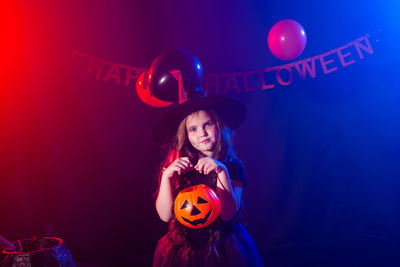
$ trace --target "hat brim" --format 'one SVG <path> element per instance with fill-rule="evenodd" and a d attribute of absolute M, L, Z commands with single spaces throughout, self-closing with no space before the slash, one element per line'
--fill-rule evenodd
<path fill-rule="evenodd" d="M 189 115 L 200 110 L 212 110 L 216 112 L 225 125 L 231 129 L 236 129 L 245 119 L 247 111 L 245 105 L 241 102 L 230 97 L 222 96 L 205 96 L 205 97 L 185 102 L 174 107 L 162 115 L 156 122 L 153 128 L 153 137 L 161 144 L 165 144 L 171 141 L 175 135 L 182 120 Z"/>

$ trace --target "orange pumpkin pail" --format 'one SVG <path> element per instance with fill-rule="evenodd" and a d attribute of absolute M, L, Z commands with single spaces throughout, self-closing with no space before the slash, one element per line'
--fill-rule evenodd
<path fill-rule="evenodd" d="M 174 211 L 176 217 L 180 223 L 187 227 L 196 229 L 205 227 L 211 224 L 216 220 L 219 215 L 221 210 L 221 206 L 220 201 L 215 191 L 206 185 L 201 184 L 199 185 L 191 186 L 179 192 L 175 200 L 174 207 Z"/>

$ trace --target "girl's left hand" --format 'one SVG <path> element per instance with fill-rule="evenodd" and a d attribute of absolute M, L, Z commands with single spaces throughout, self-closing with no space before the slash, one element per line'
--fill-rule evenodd
<path fill-rule="evenodd" d="M 195 167 L 194 168 L 200 173 L 207 175 L 215 170 L 216 174 L 220 174 L 222 172 L 227 172 L 226 166 L 222 163 L 215 159 L 210 157 L 205 157 L 199 159 Z"/>

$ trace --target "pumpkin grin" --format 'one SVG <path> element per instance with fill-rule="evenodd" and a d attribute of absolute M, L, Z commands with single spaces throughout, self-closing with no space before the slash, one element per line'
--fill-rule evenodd
<path fill-rule="evenodd" d="M 189 223 L 194 226 L 199 226 L 197 225 L 206 223 L 211 214 L 212 210 L 210 210 L 203 219 L 199 219 L 192 221 L 189 220 L 183 217 L 181 218 L 185 221 Z"/>
<path fill-rule="evenodd" d="M 203 184 L 196 185 L 186 188 L 179 192 L 175 199 L 174 208 L 174 212 L 177 220 L 182 224 L 187 227 L 192 228 L 200 228 L 205 227 L 213 223 L 217 218 L 220 214 L 221 206 L 219 199 L 216 193 L 208 186 Z"/>

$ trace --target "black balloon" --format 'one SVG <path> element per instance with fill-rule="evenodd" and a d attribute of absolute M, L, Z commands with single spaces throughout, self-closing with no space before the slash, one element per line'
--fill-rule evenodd
<path fill-rule="evenodd" d="M 180 70 L 182 77 L 185 90 L 187 91 L 189 95 L 199 87 L 201 87 L 203 79 L 203 68 L 201 62 L 194 54 L 187 50 L 183 49 L 172 49 L 164 52 L 153 61 L 149 70 L 148 80 L 151 93 L 158 98 L 165 101 L 175 102 L 179 102 L 179 83 L 170 72 L 172 70 Z"/>

